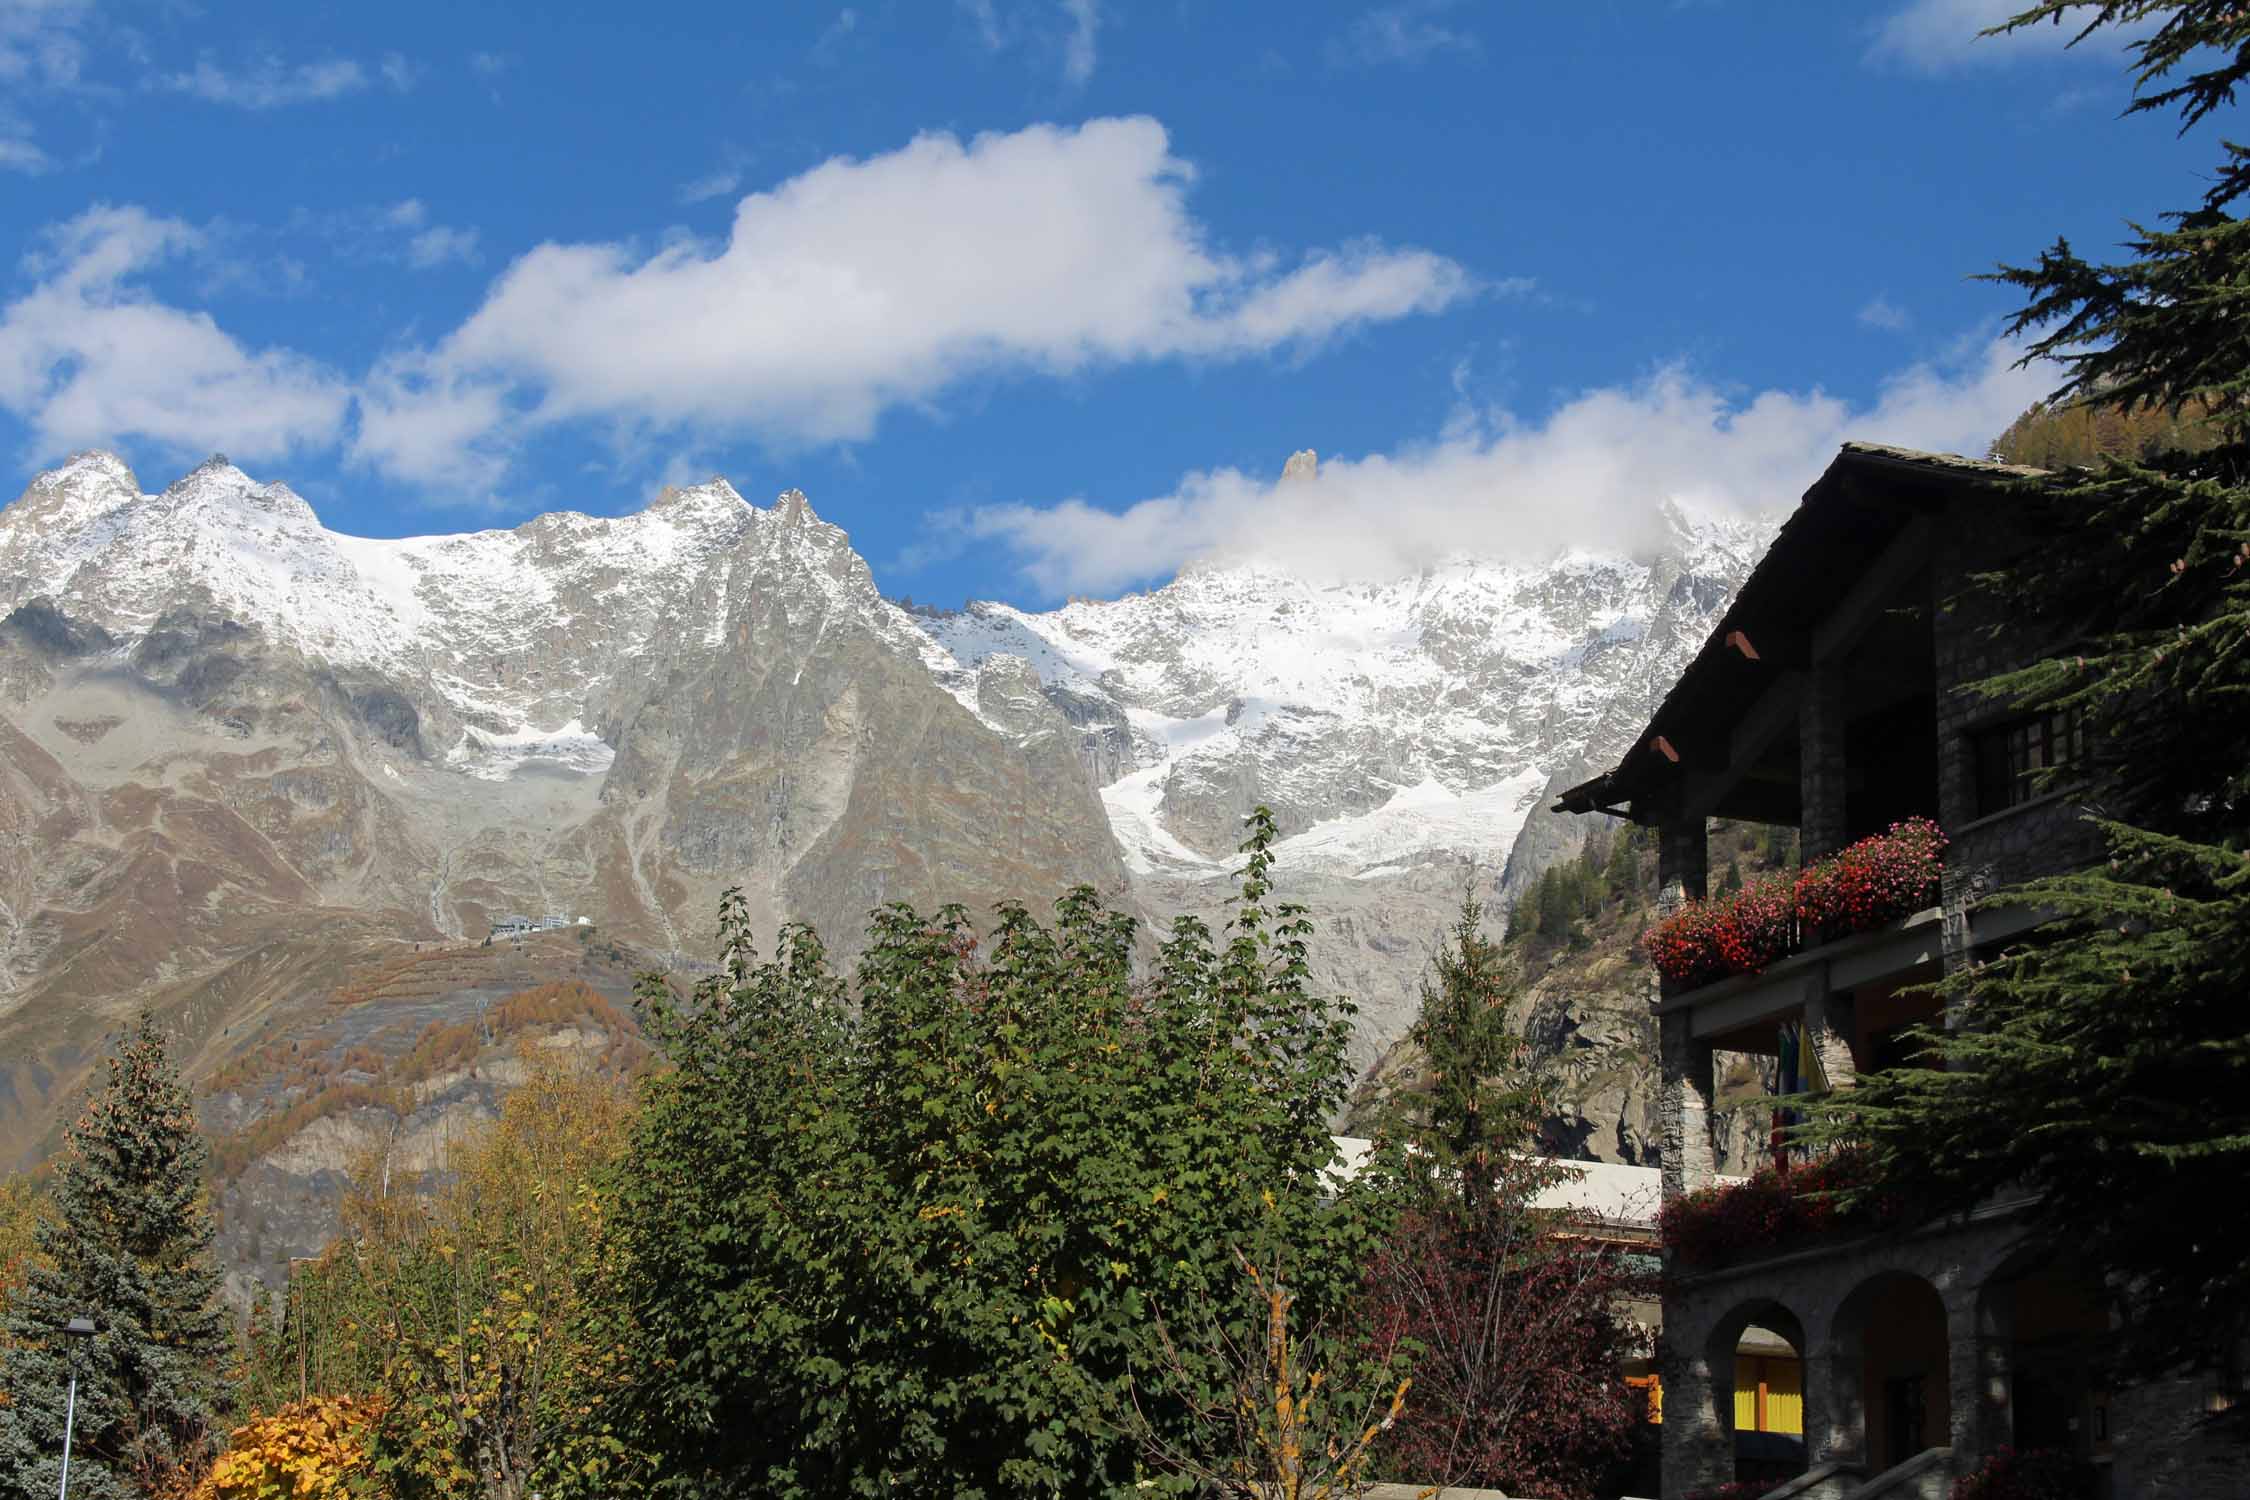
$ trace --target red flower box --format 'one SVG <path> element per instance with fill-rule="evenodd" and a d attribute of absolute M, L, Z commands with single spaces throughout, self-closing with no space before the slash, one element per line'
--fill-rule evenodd
<path fill-rule="evenodd" d="M 1903 1216 L 1906 1205 L 1887 1196 L 1846 1209 L 1835 1196 L 1841 1189 L 1864 1180 L 1871 1167 L 1864 1151 L 1848 1148 L 1781 1171 L 1766 1165 L 1742 1183 L 1705 1188 L 1665 1203 L 1658 1215 L 1659 1239 L 1684 1265 L 1715 1266 L 1748 1254 L 1777 1250 L 1794 1242 L 1835 1231 L 1873 1228 Z"/>
<path fill-rule="evenodd" d="M 1778 873 L 1757 879 L 1729 898 L 1689 903 L 1649 929 L 1643 941 L 1646 954 L 1666 979 L 1691 988 L 1739 973 L 1754 973 L 1810 942 L 1870 930 L 1926 907 L 1937 898 L 1946 838 L 1934 822 L 1918 816 L 1894 825 L 1889 832 L 1864 839 L 1793 876 Z"/>

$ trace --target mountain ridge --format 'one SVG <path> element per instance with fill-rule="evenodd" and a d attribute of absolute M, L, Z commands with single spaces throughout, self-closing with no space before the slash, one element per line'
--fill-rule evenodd
<path fill-rule="evenodd" d="M 1391 580 L 1311 580 L 1252 562 L 1204 562 L 1157 589 L 1041 611 L 987 601 L 935 612 L 886 600 L 848 537 L 795 490 L 755 507 L 722 478 L 666 490 L 626 517 L 553 511 L 505 529 L 389 540 L 330 533 L 305 498 L 214 457 L 151 496 L 118 456 L 94 451 L 36 478 L 0 521 L 0 837 L 23 857 L 0 895 L 0 1040 L 28 1048 L 29 1067 L 0 1068 L 0 1146 L 25 1150 L 89 1052 L 97 1017 L 152 1002 L 195 1014 L 199 1037 L 242 1023 L 198 986 L 329 923 L 357 942 L 476 942 L 501 912 L 564 912 L 657 956 L 699 954 L 719 890 L 740 884 L 760 930 L 811 919 L 848 959 L 866 911 L 888 900 L 1041 901 L 1091 882 L 1157 927 L 1182 914 L 1222 921 L 1243 814 L 1263 803 L 1281 820 L 1280 875 L 1318 923 L 1314 981 L 1359 1003 L 1354 1060 L 1369 1065 L 1411 1022 L 1420 966 L 1465 889 L 1492 905 L 1583 835 L 1545 810 L 1549 794 L 1614 756 L 1709 629 L 1763 541 L 1765 524 L 1664 507 L 1664 545 L 1635 558 L 1585 549 L 1544 560 L 1451 558 Z"/>

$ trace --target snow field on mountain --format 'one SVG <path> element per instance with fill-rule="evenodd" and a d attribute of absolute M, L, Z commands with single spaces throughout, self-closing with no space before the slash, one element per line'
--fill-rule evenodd
<path fill-rule="evenodd" d="M 0 515 L 0 612 L 42 594 L 133 639 L 156 623 L 153 610 L 202 592 L 222 610 L 331 663 L 410 683 L 467 722 L 437 764 L 482 780 L 503 779 L 534 763 L 598 775 L 614 756 L 597 733 L 604 685 L 676 655 L 723 652 L 762 610 L 811 623 L 815 642 L 833 628 L 864 628 L 913 661 L 991 728 L 1023 710 L 1020 679 L 979 682 L 995 656 L 1019 657 L 1082 736 L 1115 837 L 1140 872 L 1217 868 L 1234 813 L 1251 798 L 1289 809 L 1285 860 L 1370 876 L 1439 850 L 1502 861 L 1547 776 L 1587 755 L 1595 737 L 1645 718 L 1648 696 L 1698 639 L 1762 540 L 1763 527 L 1664 509 L 1673 541 L 1656 559 L 1576 552 L 1541 561 L 1456 558 L 1399 579 L 1311 581 L 1253 563 L 1194 564 L 1165 586 L 1107 602 L 1078 600 L 1045 612 L 979 602 L 951 615 L 908 610 L 881 598 L 864 561 L 795 491 L 758 510 L 722 479 L 667 492 L 634 516 L 550 513 L 511 529 L 387 540 L 331 534 L 298 495 L 215 460 L 152 496 L 113 455 L 88 454 L 39 479 Z"/>

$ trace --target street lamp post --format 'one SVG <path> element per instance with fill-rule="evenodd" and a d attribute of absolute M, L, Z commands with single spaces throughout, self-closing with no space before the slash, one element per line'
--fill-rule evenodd
<path fill-rule="evenodd" d="M 66 1423 L 62 1456 L 60 1489 L 58 1500 L 67 1500 L 70 1456 L 74 1423 L 75 1391 L 77 1382 L 76 1353 L 77 1344 L 94 1335 L 96 1328 L 91 1318 L 82 1316 L 71 1319 L 62 1330 L 70 1342 L 65 1346 L 70 1368 L 69 1388 L 66 1403 Z"/>

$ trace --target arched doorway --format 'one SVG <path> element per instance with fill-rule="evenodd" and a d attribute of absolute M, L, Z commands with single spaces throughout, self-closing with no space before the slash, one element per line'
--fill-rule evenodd
<path fill-rule="evenodd" d="M 2069 1264 L 2055 1259 L 2029 1259 L 1989 1279 L 1979 1295 L 1983 1336 L 2006 1349 L 2009 1439 L 2018 1450 L 2050 1449 L 2092 1456 L 2107 1444 L 2106 1397 L 2097 1357 L 2109 1325 L 2109 1309 L 2098 1282 Z"/>
<path fill-rule="evenodd" d="M 1888 1469 L 1925 1450 L 1951 1443 L 1951 1403 L 1947 1317 L 1941 1296 L 1929 1282 L 1908 1272 L 1882 1272 L 1855 1288 L 1838 1309 L 1833 1337 L 1839 1412 L 1856 1408 L 1863 1414 L 1866 1463 L 1871 1473 Z"/>
<path fill-rule="evenodd" d="M 1722 1428 L 1730 1434 L 1734 1477 L 1739 1480 L 1776 1481 L 1795 1477 L 1807 1468 L 1804 1372 L 1805 1337 L 1800 1319 L 1776 1301 L 1755 1301 L 1737 1308 L 1713 1327 L 1706 1354 Z"/>

